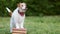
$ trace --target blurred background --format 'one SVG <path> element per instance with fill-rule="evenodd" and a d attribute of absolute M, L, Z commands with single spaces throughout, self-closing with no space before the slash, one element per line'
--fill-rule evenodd
<path fill-rule="evenodd" d="M 27 5 L 28 10 L 26 12 L 26 16 L 24 26 L 27 30 L 27 34 L 60 34 L 60 0 L 0 0 L 0 34 L 11 34 L 10 31 L 10 17 L 8 11 L 6 9 L 7 6 L 11 11 L 14 11 L 16 9 L 17 5 L 17 3 L 21 2 L 25 2 Z"/>
<path fill-rule="evenodd" d="M 16 10 L 17 3 L 21 2 L 25 2 L 27 5 L 28 9 L 26 13 L 26 16 L 38 16 L 51 15 L 60 15 L 60 0 L 0 0 L 0 16 L 4 17 L 9 16 L 7 11 L 6 8 L 7 7 L 11 9 L 13 11 L 15 8 Z"/>

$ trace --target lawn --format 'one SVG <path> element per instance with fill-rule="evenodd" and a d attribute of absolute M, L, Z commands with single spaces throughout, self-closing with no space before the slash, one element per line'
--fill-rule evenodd
<path fill-rule="evenodd" d="M 24 27 L 27 28 L 27 34 L 60 34 L 60 16 L 47 16 L 39 17 L 33 16 L 35 17 L 31 16 L 32 17 L 28 16 L 30 17 L 26 17 Z M 10 34 L 9 30 L 10 26 L 10 17 L 0 17 L 0 34 Z"/>

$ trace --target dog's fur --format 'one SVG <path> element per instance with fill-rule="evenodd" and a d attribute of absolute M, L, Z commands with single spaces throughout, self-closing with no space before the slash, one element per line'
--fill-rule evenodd
<path fill-rule="evenodd" d="M 10 32 L 12 32 L 12 28 L 17 28 L 17 29 L 21 28 L 25 28 L 23 27 L 25 16 L 25 15 L 26 3 L 19 3 L 17 4 L 18 6 L 17 7 L 13 12 L 11 16 L 10 25 Z"/>

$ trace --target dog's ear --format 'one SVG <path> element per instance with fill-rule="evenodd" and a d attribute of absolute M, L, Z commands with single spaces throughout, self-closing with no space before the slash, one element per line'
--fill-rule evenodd
<path fill-rule="evenodd" d="M 21 4 L 17 3 L 17 7 L 20 7 L 20 5 Z"/>
<path fill-rule="evenodd" d="M 20 7 L 21 2 L 19 3 L 17 3 L 17 7 Z"/>

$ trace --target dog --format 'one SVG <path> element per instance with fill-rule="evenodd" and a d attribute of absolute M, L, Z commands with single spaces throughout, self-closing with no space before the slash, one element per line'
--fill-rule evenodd
<path fill-rule="evenodd" d="M 10 11 L 9 11 L 10 13 L 11 18 L 10 21 L 10 31 L 11 33 L 13 28 L 21 29 L 19 28 L 24 28 L 24 26 L 25 14 L 27 8 L 26 7 L 26 3 L 22 2 L 24 3 L 19 3 L 18 2 L 17 7 L 13 12 L 13 13 Z M 7 8 L 8 11 L 9 9 Z"/>

